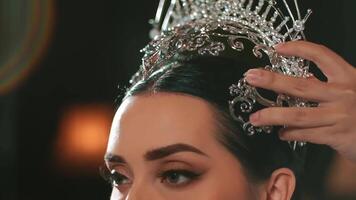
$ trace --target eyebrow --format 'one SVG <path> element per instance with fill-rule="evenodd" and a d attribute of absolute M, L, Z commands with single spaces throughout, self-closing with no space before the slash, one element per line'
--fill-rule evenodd
<path fill-rule="evenodd" d="M 208 155 L 196 148 L 190 145 L 186 144 L 178 143 L 180 144 L 175 144 L 163 147 L 149 151 L 144 156 L 147 161 L 151 161 L 159 159 L 161 159 L 170 155 L 181 152 L 191 152 L 202 155 L 208 157 L 210 157 Z"/>
<path fill-rule="evenodd" d="M 209 156 L 200 150 L 190 145 L 186 144 L 178 143 L 179 144 L 174 144 L 159 148 L 151 150 L 145 153 L 144 157 L 146 161 L 152 161 L 156 160 L 161 159 L 170 155 L 182 152 L 191 152 L 208 157 L 210 157 Z M 107 153 L 104 158 L 105 162 L 119 163 L 123 163 L 121 164 L 127 163 L 123 157 L 118 155 L 110 154 L 112 153 Z"/>
<path fill-rule="evenodd" d="M 125 159 L 121 156 L 110 153 L 106 153 L 104 157 L 104 161 L 106 162 L 115 163 L 119 163 L 123 164 L 127 163 Z"/>

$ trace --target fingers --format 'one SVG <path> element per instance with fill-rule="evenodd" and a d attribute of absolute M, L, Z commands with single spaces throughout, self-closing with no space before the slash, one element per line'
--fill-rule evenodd
<path fill-rule="evenodd" d="M 334 132 L 331 127 L 320 127 L 318 128 L 307 128 L 303 129 L 291 128 L 287 128 L 283 129 L 279 132 L 279 136 L 281 140 L 286 141 L 294 141 L 307 142 L 317 144 L 323 144 L 328 145 L 333 143 L 334 137 Z"/>
<path fill-rule="evenodd" d="M 337 54 L 331 50 L 324 46 L 304 41 L 295 41 L 293 42 L 289 42 L 278 45 L 275 48 L 278 53 L 288 56 L 295 56 L 303 58 L 311 61 L 318 65 L 320 69 L 327 77 L 329 81 L 333 81 L 345 77 L 345 72 L 346 72 L 345 68 L 350 68 L 350 65 L 341 57 Z"/>
<path fill-rule="evenodd" d="M 322 107 L 314 108 L 304 108 L 292 107 L 288 108 L 278 107 L 273 107 L 271 108 L 267 108 L 259 111 L 255 113 L 250 116 L 250 122 L 255 126 L 259 126 L 278 125 L 282 126 L 285 125 L 291 127 L 305 128 L 309 128 L 325 126 L 332 126 L 337 122 L 340 117 L 335 114 L 330 114 L 332 109 L 328 108 L 320 108 Z"/>
<path fill-rule="evenodd" d="M 326 83 L 320 81 L 314 78 L 307 79 L 303 78 L 298 78 L 287 76 L 280 74 L 264 70 L 258 69 L 250 69 L 246 74 L 246 81 L 253 86 L 262 88 L 272 90 L 278 93 L 288 94 L 289 95 L 299 97 L 313 101 L 322 102 L 328 101 L 334 99 L 332 98 L 337 98 L 337 90 L 335 90 Z"/>

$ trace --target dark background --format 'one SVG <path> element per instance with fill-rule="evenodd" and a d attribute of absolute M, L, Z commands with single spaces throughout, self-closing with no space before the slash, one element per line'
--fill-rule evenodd
<path fill-rule="evenodd" d="M 119 92 L 117 86 L 126 84 L 130 76 L 138 68 L 142 54 L 138 51 L 149 41 L 148 34 L 150 27 L 148 20 L 154 17 L 158 1 L 152 0 L 121 1 L 117 0 L 87 1 L 59 0 L 54 2 L 55 19 L 53 23 L 53 33 L 49 45 L 46 49 L 41 60 L 36 64 L 35 69 L 12 89 L 0 94 L 0 200 L 31 199 L 41 200 L 46 199 L 109 199 L 110 187 L 99 176 L 98 172 L 78 173 L 68 173 L 66 169 L 60 169 L 55 166 L 53 150 L 59 129 L 59 124 L 63 111 L 68 107 L 75 105 L 103 104 L 111 108 L 114 113 L 115 99 Z M 355 66 L 356 62 L 356 41 L 355 37 L 356 1 L 346 0 L 300 0 L 303 9 L 311 8 L 314 12 L 307 25 L 307 36 L 309 40 L 324 44 L 334 50 Z M 307 189 L 317 199 L 327 199 L 324 184 L 332 158 L 332 152 L 326 148 L 311 148 L 312 153 L 309 159 Z M 8 39 L 0 35 L 0 45 Z"/>

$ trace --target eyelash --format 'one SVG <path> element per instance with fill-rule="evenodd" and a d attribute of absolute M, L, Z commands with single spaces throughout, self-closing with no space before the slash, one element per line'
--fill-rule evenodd
<path fill-rule="evenodd" d="M 159 173 L 157 177 L 160 179 L 161 183 L 163 183 L 169 186 L 170 187 L 174 187 L 178 188 L 179 187 L 183 187 L 198 179 L 201 175 L 201 174 L 189 170 L 181 169 L 170 169 Z M 104 180 L 105 180 L 114 187 L 118 187 L 121 185 L 125 185 L 118 182 L 120 182 L 124 179 L 128 179 L 127 177 L 115 171 L 110 172 L 107 168 L 104 172 L 104 170 L 100 168 L 101 175 Z M 175 177 L 176 178 L 180 176 L 182 176 L 188 180 L 184 183 L 179 183 L 177 184 L 173 183 L 169 183 L 169 178 Z M 117 180 L 120 178 L 121 180 Z"/>
<path fill-rule="evenodd" d="M 112 186 L 114 187 L 114 186 L 116 187 L 116 183 L 117 183 L 121 182 L 117 180 L 120 178 L 121 179 L 128 179 L 127 177 L 115 171 L 114 170 L 110 171 L 106 168 L 101 167 L 100 170 L 100 174 L 102 178 Z M 117 185 L 121 185 L 122 184 L 117 184 Z"/>
<path fill-rule="evenodd" d="M 167 184 L 172 187 L 181 187 L 185 186 L 189 184 L 193 181 L 197 179 L 201 176 L 201 174 L 191 171 L 183 169 L 173 169 L 165 171 L 164 171 L 157 176 L 161 179 L 161 183 L 163 183 Z M 188 181 L 182 184 L 176 184 L 168 183 L 167 181 L 170 176 L 174 176 L 173 175 L 183 176 L 188 179 Z"/>

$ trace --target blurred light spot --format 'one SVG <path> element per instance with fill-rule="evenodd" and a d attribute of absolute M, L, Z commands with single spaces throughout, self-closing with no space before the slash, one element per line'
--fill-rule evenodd
<path fill-rule="evenodd" d="M 103 163 L 103 158 L 105 151 L 113 115 L 113 110 L 110 106 L 100 105 L 82 105 L 80 106 L 76 106 L 66 109 L 60 121 L 59 128 L 59 132 L 55 147 L 55 164 L 57 168 L 66 173 L 97 173 L 98 166 Z"/>
<path fill-rule="evenodd" d="M 18 85 L 22 80 L 28 76 L 31 71 L 39 62 L 44 55 L 46 51 L 53 32 L 55 11 L 54 6 L 54 0 L 33 0 L 29 1 L 15 0 L 0 0 L 0 39 L 1 43 L 0 50 L 0 95 L 9 91 Z"/>

